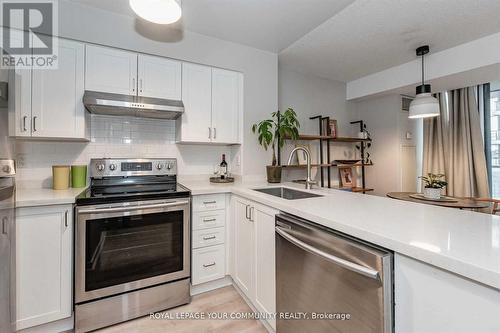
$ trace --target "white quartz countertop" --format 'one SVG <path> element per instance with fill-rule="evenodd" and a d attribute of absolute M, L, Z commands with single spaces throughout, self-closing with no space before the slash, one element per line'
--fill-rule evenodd
<path fill-rule="evenodd" d="M 45 188 L 22 188 L 17 187 L 16 190 L 16 208 L 24 207 L 41 206 L 48 205 L 71 204 L 75 203 L 76 197 L 87 189 L 85 188 L 70 188 L 66 190 L 56 190 Z"/>
<path fill-rule="evenodd" d="M 324 197 L 295 200 L 286 200 L 252 190 L 256 188 L 276 186 L 261 182 L 226 184 L 212 184 L 207 180 L 198 181 L 184 179 L 179 182 L 191 190 L 192 195 L 223 193 L 232 193 L 300 217 L 392 250 L 396 252 L 463 276 L 500 290 L 500 216 L 495 216 L 467 211 L 402 201 L 381 197 L 328 189 L 316 189 L 311 191 Z M 65 204 L 73 204 L 76 198 L 85 188 L 62 190 L 20 188 L 16 190 L 16 207 L 22 207 Z M 286 182 L 283 186 L 304 190 L 303 185 Z"/>
<path fill-rule="evenodd" d="M 254 191 L 255 188 L 270 187 L 268 183 L 238 183 L 230 185 L 212 184 L 208 181 L 195 181 L 183 180 L 182 184 L 191 190 L 193 195 L 216 193 L 232 193 L 300 217 L 392 250 L 396 252 L 463 276 L 500 290 L 500 216 L 496 216 L 468 211 L 395 200 L 388 198 L 347 192 L 338 190 L 318 189 L 312 192 L 324 195 L 324 197 L 295 200 L 287 200 Z M 285 186 L 303 190 L 303 185 L 286 182 Z"/>

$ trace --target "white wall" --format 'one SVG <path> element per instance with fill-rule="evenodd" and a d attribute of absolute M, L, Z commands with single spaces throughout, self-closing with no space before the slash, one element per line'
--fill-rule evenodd
<path fill-rule="evenodd" d="M 244 76 L 244 87 L 243 144 L 242 148 L 228 148 L 232 163 L 232 169 L 243 175 L 265 175 L 264 161 L 268 159 L 269 154 L 260 149 L 250 129 L 250 124 L 261 119 L 277 109 L 277 88 L 278 74 L 276 54 L 190 32 L 174 30 L 151 24 L 144 24 L 133 18 L 97 9 L 72 2 L 61 0 L 59 4 L 59 35 L 62 37 L 168 57 L 242 72 Z M 178 151 L 178 158 L 195 163 L 197 172 L 207 174 L 213 171 L 212 161 L 220 158 L 221 148 L 210 146 L 196 146 L 176 145 L 174 148 L 172 143 L 165 143 L 165 152 Z M 131 142 L 129 150 L 139 157 L 147 153 L 140 147 Z M 85 144 L 59 143 L 52 143 L 52 145 L 64 147 L 68 150 Z M 21 143 L 17 145 L 22 152 L 23 146 L 37 145 L 32 143 Z M 88 148 L 74 148 L 78 151 L 69 152 L 73 155 Z M 54 163 L 68 159 L 64 154 L 60 159 L 54 159 Z M 243 169 L 235 164 L 240 159 Z M 186 170 L 181 168 L 180 173 L 185 174 Z M 195 172 L 191 169 L 188 173 Z M 29 163 L 24 167 L 28 168 Z"/>
<path fill-rule="evenodd" d="M 398 191 L 399 187 L 398 179 L 399 175 L 399 170 L 396 158 L 399 154 L 399 137 L 397 132 L 399 107 L 401 102 L 399 95 L 390 95 L 356 103 L 356 111 L 359 118 L 364 120 L 371 135 L 373 141 L 370 150 L 372 160 L 374 165 L 366 168 L 366 176 L 368 187 L 375 189 L 374 194 L 381 195 L 391 191 Z"/>
<path fill-rule="evenodd" d="M 279 108 L 283 111 L 291 106 L 297 113 L 301 126 L 300 132 L 304 134 L 319 134 L 319 125 L 318 120 L 310 120 L 309 117 L 318 115 L 329 116 L 333 119 L 337 119 L 338 123 L 339 136 L 351 136 L 356 128 L 348 123 L 353 119 L 354 114 L 349 112 L 350 104 L 346 100 L 346 84 L 296 72 L 292 69 L 280 66 L 279 69 Z M 337 144 L 331 148 L 331 159 L 340 159 L 353 158 L 354 150 L 352 144 Z M 293 170 L 284 171 L 284 175 L 285 179 L 300 179 L 305 178 L 306 171 L 304 170 Z M 313 157 L 313 163 L 319 163 L 319 149 L 317 141 L 304 141 L 300 144 L 309 144 L 311 148 Z M 282 164 L 286 164 L 291 147 L 287 145 L 282 154 Z M 338 177 L 338 173 L 337 169 L 332 168 L 332 180 L 336 185 Z"/>
<path fill-rule="evenodd" d="M 374 165 L 366 168 L 367 187 L 374 188 L 373 194 L 384 196 L 389 192 L 400 191 L 416 191 L 417 177 L 420 171 L 421 157 L 422 133 L 421 120 L 408 119 L 408 112 L 402 111 L 401 102 L 402 96 L 393 94 L 385 96 L 372 98 L 354 103 L 354 108 L 358 118 L 364 120 L 372 138 L 372 146 L 369 150 Z M 405 160 L 409 156 L 402 153 L 402 146 L 414 148 L 416 162 L 409 166 L 405 166 Z M 403 181 L 403 166 L 407 174 L 415 174 L 407 181 Z M 413 182 L 413 188 L 404 188 L 408 182 Z M 407 132 L 411 133 L 411 138 L 406 137 Z"/>

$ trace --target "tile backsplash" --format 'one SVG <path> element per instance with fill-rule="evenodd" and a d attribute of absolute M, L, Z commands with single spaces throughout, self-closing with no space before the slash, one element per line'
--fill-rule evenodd
<path fill-rule="evenodd" d="M 21 183 L 21 186 L 46 187 L 51 187 L 51 166 L 58 164 L 70 165 L 75 164 L 88 164 L 91 158 L 147 158 L 172 157 L 178 160 L 179 174 L 183 175 L 208 174 L 212 173 L 216 164 L 220 163 L 221 154 L 226 154 L 230 161 L 232 153 L 237 153 L 238 149 L 222 146 L 192 145 L 175 145 L 175 122 L 171 120 L 145 119 L 130 117 L 119 117 L 96 115 L 91 116 L 91 142 L 75 142 L 16 140 L 15 147 L 15 155 L 17 160 L 18 172 L 17 180 Z"/>

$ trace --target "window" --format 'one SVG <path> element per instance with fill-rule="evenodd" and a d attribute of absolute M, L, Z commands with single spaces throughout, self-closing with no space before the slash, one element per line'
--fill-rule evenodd
<path fill-rule="evenodd" d="M 485 132 L 485 136 L 488 135 L 490 140 L 485 140 L 487 145 L 486 149 L 490 156 L 488 164 L 491 177 L 491 194 L 493 198 L 500 199 L 500 84 L 496 84 L 492 83 L 490 86 L 490 92 L 489 101 L 490 99 L 489 118 L 488 115 L 484 121 L 489 122 L 489 126 L 485 126 L 485 128 L 489 128 L 489 134 Z"/>

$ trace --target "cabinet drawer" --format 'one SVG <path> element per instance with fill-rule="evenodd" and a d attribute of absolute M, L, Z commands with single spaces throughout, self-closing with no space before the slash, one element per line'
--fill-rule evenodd
<path fill-rule="evenodd" d="M 211 195 L 202 195 L 193 197 L 193 212 L 202 211 L 225 209 L 225 194 L 215 194 Z"/>
<path fill-rule="evenodd" d="M 193 231 L 192 244 L 193 249 L 210 246 L 219 244 L 223 244 L 225 239 L 225 228 L 214 228 L 202 230 Z"/>
<path fill-rule="evenodd" d="M 225 245 L 216 245 L 214 246 L 206 247 L 193 250 L 192 272 L 193 270 L 192 281 L 193 285 L 199 284 L 225 277 Z"/>
<path fill-rule="evenodd" d="M 206 212 L 197 212 L 193 213 L 193 230 L 209 229 L 210 228 L 224 227 L 225 225 L 226 212 L 223 208 L 223 210 L 210 211 Z"/>

